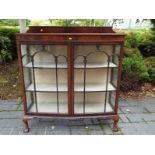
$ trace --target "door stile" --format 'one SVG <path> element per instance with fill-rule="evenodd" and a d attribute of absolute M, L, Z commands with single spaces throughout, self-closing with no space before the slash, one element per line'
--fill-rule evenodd
<path fill-rule="evenodd" d="M 74 46 L 72 42 L 71 44 L 71 72 L 72 74 L 71 75 L 72 79 L 71 80 L 72 90 L 71 94 L 72 98 L 71 97 L 72 104 L 71 108 L 72 106 L 72 115 L 74 115 Z"/>
<path fill-rule="evenodd" d="M 74 88 L 73 73 L 73 66 L 74 68 L 73 63 L 73 46 L 71 42 L 69 42 L 68 45 L 68 112 L 71 117 L 74 113 L 74 103 L 73 105 L 74 101 L 73 103 L 74 99 Z"/>

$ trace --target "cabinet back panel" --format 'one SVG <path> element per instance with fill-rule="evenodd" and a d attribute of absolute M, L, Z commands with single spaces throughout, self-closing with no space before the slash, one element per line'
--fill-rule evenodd
<path fill-rule="evenodd" d="M 93 83 L 91 84 L 96 83 L 101 84 L 105 84 L 107 80 L 107 70 L 106 68 L 103 68 L 99 69 L 87 69 L 86 72 L 86 83 Z M 76 69 L 74 72 L 74 83 L 83 83 L 84 81 L 84 70 L 82 69 Z M 109 76 L 108 81 L 110 81 L 110 76 L 111 72 L 109 70 Z"/>
<path fill-rule="evenodd" d="M 36 93 L 37 95 L 37 101 L 40 102 L 53 102 L 57 103 L 57 94 L 55 93 L 46 93 L 48 92 L 44 93 L 38 92 Z M 68 93 L 61 93 L 59 92 L 58 96 L 59 94 L 59 102 L 67 103 L 68 105 Z"/>
<path fill-rule="evenodd" d="M 98 93 L 94 92 L 91 92 L 93 93 L 86 93 L 86 97 L 85 95 L 86 99 L 86 104 L 87 102 L 90 103 L 94 103 L 95 105 L 96 101 L 98 103 L 103 103 L 105 99 L 105 93 L 101 92 L 96 92 Z M 79 102 L 83 102 L 83 93 L 75 93 L 74 97 L 74 101 L 78 103 Z"/>
<path fill-rule="evenodd" d="M 55 84 L 56 82 L 56 73 L 55 69 L 35 69 L 35 79 L 36 83 L 49 84 Z M 66 84 L 66 86 L 68 82 L 67 75 L 67 70 L 65 69 L 59 69 L 58 72 L 58 82 L 59 84 L 63 83 L 61 84 Z"/>
<path fill-rule="evenodd" d="M 66 93 L 60 93 L 58 94 L 59 96 L 59 103 L 57 106 L 57 95 L 56 93 L 45 93 L 37 92 L 36 94 L 37 100 L 37 104 L 38 112 L 41 113 L 56 113 L 57 115 L 58 111 L 58 107 L 59 108 L 59 112 L 62 113 L 68 113 L 68 94 Z M 37 112 L 36 107 L 36 106 L 34 98 L 34 93 L 31 92 L 31 94 L 29 92 L 27 95 L 27 107 L 29 107 L 32 102 L 32 106 L 30 108 L 30 112 Z M 32 98 L 30 96 L 32 94 L 33 98 L 33 101 Z"/>
<path fill-rule="evenodd" d="M 106 112 L 112 112 L 113 110 L 113 109 L 109 102 L 109 94 L 107 94 L 106 107 L 105 104 L 105 99 L 106 93 L 96 93 L 92 92 L 94 93 L 86 93 L 85 104 L 85 113 L 97 113 L 95 112 L 103 113 L 105 109 Z M 84 113 L 84 106 L 83 93 L 75 93 L 74 104 L 75 104 L 74 107 L 74 112 L 77 113 Z"/>
<path fill-rule="evenodd" d="M 51 62 L 55 63 L 54 61 L 54 57 L 52 55 L 53 53 L 55 56 L 62 55 L 67 56 L 67 46 L 63 45 L 45 45 L 44 48 L 40 45 L 30 45 L 30 53 L 32 56 L 35 52 L 39 51 L 43 51 L 35 55 L 35 62 Z M 59 57 L 58 61 L 59 63 L 63 62 L 66 63 L 66 61 L 63 57 Z M 51 56 L 50 54 L 51 53 Z"/>
<path fill-rule="evenodd" d="M 91 53 L 93 54 L 89 55 L 87 60 L 89 61 L 87 62 L 94 63 L 107 63 L 108 59 L 107 61 L 107 55 L 106 57 L 105 53 L 101 52 L 97 52 L 94 51 L 98 51 L 97 50 L 96 46 L 91 45 L 87 46 L 89 45 L 77 45 L 79 46 L 75 46 L 74 58 L 75 57 L 79 56 L 77 55 L 82 55 L 86 56 L 88 53 L 93 52 L 94 52 L 96 53 Z M 113 48 L 113 46 L 103 45 L 100 46 L 100 51 L 104 51 L 109 54 L 112 54 Z M 78 57 L 75 61 L 75 63 L 83 63 L 83 59 L 82 57 Z"/>

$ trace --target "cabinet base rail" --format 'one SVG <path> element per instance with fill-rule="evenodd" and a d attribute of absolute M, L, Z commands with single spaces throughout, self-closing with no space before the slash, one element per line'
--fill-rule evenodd
<path fill-rule="evenodd" d="M 69 117 L 55 117 L 39 116 L 35 116 L 25 115 L 22 117 L 23 125 L 24 123 L 23 131 L 24 133 L 28 133 L 30 130 L 28 121 L 32 119 L 37 119 L 35 118 L 39 119 L 42 118 L 57 119 L 67 119 L 72 120 L 70 119 L 75 119 L 84 118 L 82 119 L 87 118 L 104 118 L 113 120 L 113 132 L 118 132 L 119 130 L 118 124 L 119 118 L 120 117 L 116 114 L 117 115 L 110 115 L 106 116 L 108 115 L 103 116 L 99 115 L 101 116 L 81 116 L 75 117 L 77 116 Z"/>

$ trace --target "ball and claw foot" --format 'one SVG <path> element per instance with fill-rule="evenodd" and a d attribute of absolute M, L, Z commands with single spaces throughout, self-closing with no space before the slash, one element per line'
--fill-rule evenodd
<path fill-rule="evenodd" d="M 113 126 L 113 132 L 118 132 L 119 130 L 118 126 L 116 125 L 117 126 Z"/>
<path fill-rule="evenodd" d="M 24 133 L 28 133 L 29 132 L 29 128 L 24 128 L 23 131 Z"/>

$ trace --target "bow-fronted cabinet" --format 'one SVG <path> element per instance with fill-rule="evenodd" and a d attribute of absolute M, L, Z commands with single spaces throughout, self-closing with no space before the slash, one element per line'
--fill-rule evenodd
<path fill-rule="evenodd" d="M 32 118 L 44 118 L 48 117 L 51 118 L 55 117 L 60 118 L 76 118 L 93 117 L 91 118 L 106 117 L 111 119 L 114 121 L 113 130 L 116 131 L 118 130 L 117 124 L 119 119 L 118 114 L 118 109 L 119 89 L 121 74 L 123 52 L 124 34 L 118 34 L 113 31 L 111 27 L 47 27 L 33 26 L 25 33 L 21 33 L 16 35 L 20 72 L 23 97 L 23 102 L 24 112 L 23 121 L 25 125 L 24 132 L 29 132 L 28 120 Z"/>

